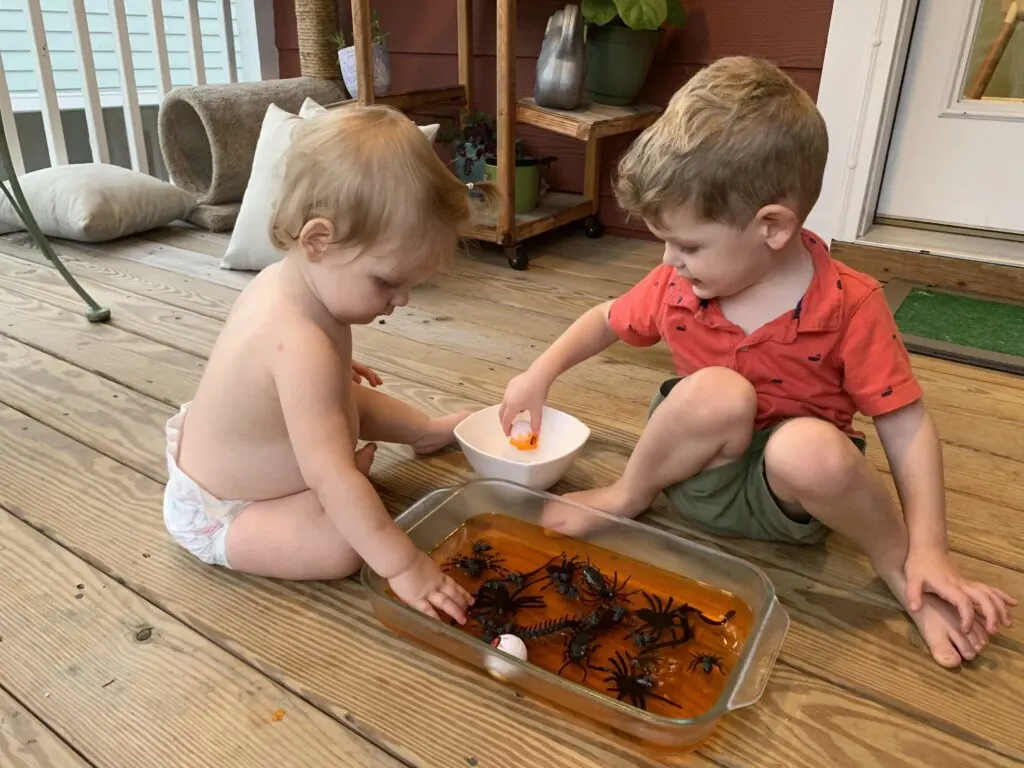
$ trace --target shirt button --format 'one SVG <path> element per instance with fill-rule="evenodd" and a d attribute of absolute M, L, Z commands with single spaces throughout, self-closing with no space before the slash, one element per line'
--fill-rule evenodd
<path fill-rule="evenodd" d="M 750 347 L 748 346 L 742 346 L 744 347 L 740 347 L 739 350 L 741 352 L 745 352 L 749 351 Z"/>

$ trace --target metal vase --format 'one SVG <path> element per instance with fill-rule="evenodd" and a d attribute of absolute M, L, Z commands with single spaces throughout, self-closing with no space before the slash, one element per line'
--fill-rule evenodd
<path fill-rule="evenodd" d="M 577 5 L 566 5 L 562 10 L 558 10 L 549 18 L 537 64 L 534 97 L 539 106 L 564 110 L 574 110 L 582 102 L 587 66 L 585 22 Z"/>

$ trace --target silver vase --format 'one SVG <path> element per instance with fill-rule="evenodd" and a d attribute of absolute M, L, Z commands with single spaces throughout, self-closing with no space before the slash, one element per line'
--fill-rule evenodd
<path fill-rule="evenodd" d="M 564 110 L 573 110 L 582 102 L 587 67 L 585 22 L 577 5 L 566 5 L 563 10 L 558 10 L 549 18 L 537 64 L 534 98 L 539 106 Z"/>

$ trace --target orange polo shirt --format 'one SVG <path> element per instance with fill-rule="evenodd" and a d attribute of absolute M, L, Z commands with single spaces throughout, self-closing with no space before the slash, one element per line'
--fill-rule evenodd
<path fill-rule="evenodd" d="M 826 246 L 813 232 L 802 232 L 803 243 L 814 259 L 814 276 L 806 293 L 794 308 L 748 335 L 723 315 L 716 300 L 704 301 L 695 296 L 690 282 L 678 276 L 672 267 L 662 264 L 611 304 L 610 325 L 623 342 L 636 346 L 650 346 L 663 339 L 670 349 L 677 375 L 685 376 L 712 365 L 736 370 L 752 384 L 759 398 L 755 429 L 760 429 L 794 417 L 816 417 L 830 422 L 849 435 L 862 435 L 851 426 L 856 411 L 873 418 L 904 407 L 922 397 L 922 390 L 911 369 L 910 360 L 879 282 L 832 259 Z"/>

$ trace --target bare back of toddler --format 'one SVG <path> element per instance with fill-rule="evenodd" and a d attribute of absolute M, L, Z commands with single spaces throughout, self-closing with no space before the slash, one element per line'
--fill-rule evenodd
<path fill-rule="evenodd" d="M 299 124 L 285 159 L 281 192 L 269 231 L 283 258 L 257 275 L 237 299 L 217 340 L 194 397 L 167 424 L 168 481 L 164 505 L 165 524 L 172 537 L 203 562 L 282 580 L 346 578 L 366 562 L 409 604 L 435 617 L 441 611 L 463 622 L 471 598 L 393 523 L 368 478 L 376 440 L 409 445 L 424 454 L 448 445 L 462 413 L 433 418 L 378 390 L 378 375 L 353 361 L 351 325 L 369 323 L 408 302 L 412 287 L 430 277 L 455 250 L 471 216 L 467 190 L 442 163 L 419 128 L 398 111 L 378 106 L 341 108 Z"/>

